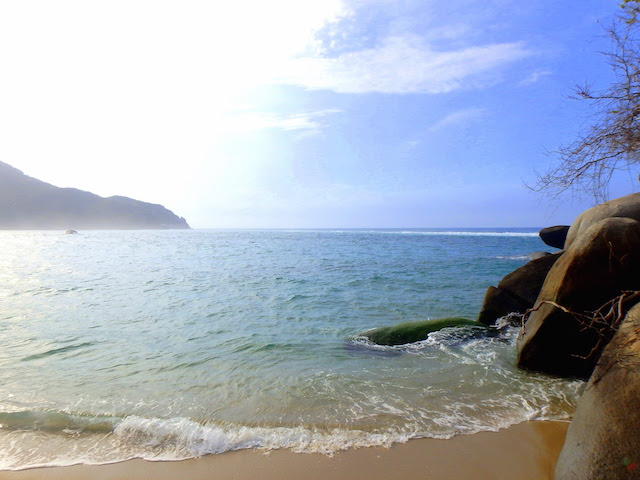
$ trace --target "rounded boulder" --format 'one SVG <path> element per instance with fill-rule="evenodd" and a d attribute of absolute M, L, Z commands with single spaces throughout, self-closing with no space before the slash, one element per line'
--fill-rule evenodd
<path fill-rule="evenodd" d="M 640 478 L 640 305 L 636 304 L 627 314 L 619 329 L 605 349 L 584 391 L 570 425 L 563 448 L 556 466 L 555 475 L 556 480 L 584 480 L 599 479 L 616 480 Z"/>
<path fill-rule="evenodd" d="M 589 378 L 602 349 L 613 333 L 607 332 L 608 338 L 603 338 L 603 330 L 591 327 L 582 315 L 590 314 L 626 290 L 640 290 L 640 222 L 629 218 L 614 218 L 602 219 L 595 223 L 569 246 L 551 268 L 547 275 L 535 305 L 535 309 L 529 316 L 518 338 L 518 365 L 522 368 L 568 377 Z"/>
<path fill-rule="evenodd" d="M 640 221 L 640 193 L 635 193 L 606 202 L 593 207 L 585 211 L 580 215 L 576 219 L 569 228 L 564 246 L 567 248 L 583 233 L 587 231 L 593 224 L 605 218 L 618 217 L 625 217 Z"/>
<path fill-rule="evenodd" d="M 563 250 L 565 243 L 570 226 L 562 225 L 557 226 L 547 227 L 539 231 L 539 236 L 546 245 Z"/>

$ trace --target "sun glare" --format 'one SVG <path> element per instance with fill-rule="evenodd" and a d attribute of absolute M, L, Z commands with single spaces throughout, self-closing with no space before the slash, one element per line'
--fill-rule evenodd
<path fill-rule="evenodd" d="M 231 114 L 247 103 L 245 94 L 258 86 L 270 83 L 292 58 L 305 52 L 315 31 L 343 11 L 340 1 L 309 2 L 278 0 L 270 2 L 250 1 L 224 2 L 191 2 L 141 1 L 98 3 L 80 1 L 42 2 L 17 2 L 2 7 L 10 11 L 0 19 L 0 44 L 18 46 L 0 50 L 0 63 L 13 74 L 0 77 L 0 104 L 5 114 L 0 117 L 0 128 L 5 133 L 0 151 L 1 158 L 42 179 L 63 186 L 78 186 L 102 195 L 129 193 L 155 201 L 156 194 L 132 178 L 130 193 L 122 179 L 124 173 L 134 177 L 154 171 L 156 185 L 175 185 L 183 176 L 192 176 L 201 165 L 227 161 L 216 152 L 216 146 L 228 133 Z M 157 167 L 178 164 L 181 172 L 176 178 L 176 169 Z"/>

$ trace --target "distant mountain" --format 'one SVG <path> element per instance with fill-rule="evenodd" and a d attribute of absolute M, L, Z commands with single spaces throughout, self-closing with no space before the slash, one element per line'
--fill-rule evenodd
<path fill-rule="evenodd" d="M 0 229 L 179 229 L 190 229 L 185 219 L 177 216 L 161 205 L 147 203 L 121 196 L 114 196 L 106 198 L 84 191 L 72 188 L 60 188 L 28 176 L 6 163 L 0 162 Z"/>

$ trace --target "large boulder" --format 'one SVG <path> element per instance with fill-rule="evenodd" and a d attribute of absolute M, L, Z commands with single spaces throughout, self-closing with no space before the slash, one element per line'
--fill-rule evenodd
<path fill-rule="evenodd" d="M 584 232 L 593 224 L 605 218 L 616 217 L 625 217 L 634 219 L 640 221 L 640 193 L 636 193 L 605 202 L 583 212 L 572 224 L 567 234 L 565 245 L 566 249 Z"/>
<path fill-rule="evenodd" d="M 417 342 L 426 339 L 429 333 L 448 327 L 453 327 L 472 326 L 486 328 L 484 325 L 472 320 L 458 317 L 447 317 L 449 318 L 431 319 L 414 322 L 407 322 L 398 324 L 393 326 L 376 328 L 363 333 L 362 336 L 366 337 L 372 342 L 379 345 L 399 345 Z"/>
<path fill-rule="evenodd" d="M 533 307 L 548 272 L 552 266 L 563 252 L 547 255 L 530 261 L 504 277 L 496 287 L 490 286 L 486 292 L 478 318 L 479 321 L 487 325 L 493 324 L 497 319 L 513 313 L 523 313 L 528 309 Z"/>
<path fill-rule="evenodd" d="M 539 231 L 539 235 L 542 240 L 545 244 L 555 248 L 562 249 L 564 248 L 566 238 L 570 227 L 565 225 L 558 226 L 546 227 Z"/>
<path fill-rule="evenodd" d="M 569 246 L 551 268 L 547 275 L 535 305 L 536 310 L 531 313 L 519 336 L 518 343 L 518 365 L 523 368 L 569 377 L 589 378 L 602 349 L 612 333 L 586 327 L 585 321 L 571 312 L 582 314 L 593 312 L 625 290 L 640 290 L 640 222 L 629 218 L 607 218 L 595 223 Z"/>
<path fill-rule="evenodd" d="M 581 399 L 569 428 L 563 449 L 556 466 L 555 475 L 556 480 L 588 480 L 597 479 L 616 480 L 640 478 L 640 305 L 636 305 L 628 313 L 618 331 L 604 350 Z"/>

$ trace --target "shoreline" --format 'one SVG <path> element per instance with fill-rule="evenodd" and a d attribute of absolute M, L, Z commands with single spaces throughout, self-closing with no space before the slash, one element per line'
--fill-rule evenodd
<path fill-rule="evenodd" d="M 330 457 L 320 454 L 294 453 L 288 450 L 277 450 L 266 452 L 258 450 L 242 450 L 178 461 L 151 461 L 135 459 L 110 464 L 45 467 L 11 471 L 0 471 L 0 480 L 76 480 L 89 478 L 99 480 L 150 479 L 167 480 L 178 478 L 187 480 L 222 479 L 246 480 L 253 479 L 276 480 L 292 478 L 345 480 L 363 478 L 370 480 L 397 479 L 449 480 L 468 478 L 479 480 L 493 480 L 497 478 L 509 478 L 513 480 L 552 480 L 554 470 L 570 422 L 552 421 L 529 421 L 494 432 L 481 432 L 469 435 L 458 435 L 450 439 L 414 439 L 402 444 L 395 444 L 389 448 L 373 447 L 346 450 Z"/>

